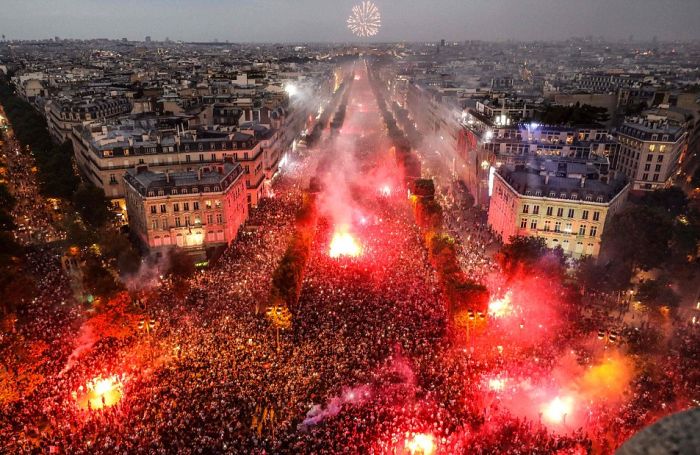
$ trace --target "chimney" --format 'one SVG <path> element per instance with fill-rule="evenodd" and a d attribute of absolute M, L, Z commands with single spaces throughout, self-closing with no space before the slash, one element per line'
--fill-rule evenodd
<path fill-rule="evenodd" d="M 199 182 L 202 178 L 202 176 L 203 168 L 199 168 L 197 171 L 197 179 Z"/>
<path fill-rule="evenodd" d="M 148 166 L 146 165 L 140 165 L 136 167 L 136 173 L 139 174 L 143 173 L 148 171 Z"/>
<path fill-rule="evenodd" d="M 580 181 L 580 187 L 583 188 L 584 188 L 585 184 L 586 178 L 585 176 L 581 176 Z"/>
<path fill-rule="evenodd" d="M 166 170 L 165 172 L 166 180 L 167 183 L 170 183 L 170 170 Z"/>
<path fill-rule="evenodd" d="M 549 174 L 547 171 L 545 174 L 545 182 L 544 180 L 545 185 L 548 185 L 549 179 Z"/>

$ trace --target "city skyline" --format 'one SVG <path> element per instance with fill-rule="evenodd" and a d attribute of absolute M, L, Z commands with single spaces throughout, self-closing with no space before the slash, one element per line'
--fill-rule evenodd
<path fill-rule="evenodd" d="M 130 0 L 119 2 L 112 0 L 65 0 L 61 2 L 9 0 L 3 7 L 4 13 L 0 19 L 0 31 L 8 39 L 28 40 L 53 38 L 84 39 L 99 38 L 141 40 L 147 35 L 158 41 L 166 39 L 200 42 L 214 40 L 236 42 L 382 42 L 450 40 L 525 41 L 557 40 L 586 36 L 602 37 L 609 40 L 625 40 L 631 37 L 637 40 L 686 41 L 700 39 L 700 31 L 693 25 L 700 22 L 700 8 L 694 7 L 692 0 L 675 0 L 662 2 L 621 0 L 576 2 L 569 0 L 534 0 L 520 1 L 506 0 L 462 2 L 455 0 L 438 0 L 434 2 L 404 2 L 385 0 L 376 2 L 382 14 L 382 29 L 375 37 L 362 39 L 353 36 L 344 24 L 355 2 L 351 0 L 324 2 L 317 0 L 298 0 L 287 2 L 278 0 L 238 1 L 203 0 L 194 11 L 186 2 L 178 0 L 152 0 L 144 4 Z M 532 27 L 540 19 L 547 21 L 547 27 Z M 260 27 L 260 18 L 264 18 L 264 26 Z"/>

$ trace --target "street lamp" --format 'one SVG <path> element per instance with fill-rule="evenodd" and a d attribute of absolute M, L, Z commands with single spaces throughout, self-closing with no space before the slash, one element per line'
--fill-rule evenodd
<path fill-rule="evenodd" d="M 287 329 L 291 327 L 291 314 L 286 306 L 276 305 L 271 306 L 266 313 L 267 317 L 275 328 L 276 330 L 276 343 L 277 351 L 279 352 L 280 345 L 279 344 L 279 335 L 280 329 Z"/>
<path fill-rule="evenodd" d="M 147 320 L 143 317 L 138 323 L 138 328 L 140 331 L 144 331 L 147 335 L 148 334 L 155 329 L 156 323 L 155 319 L 151 318 L 152 319 Z"/>

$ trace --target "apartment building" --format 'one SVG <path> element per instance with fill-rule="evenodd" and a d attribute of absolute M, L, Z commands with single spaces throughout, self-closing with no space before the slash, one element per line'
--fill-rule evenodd
<path fill-rule="evenodd" d="M 193 171 L 171 172 L 152 172 L 146 164 L 127 169 L 123 178 L 126 191 L 126 204 L 131 232 L 151 251 L 161 251 L 168 248 L 177 247 L 195 250 L 204 250 L 214 247 L 228 245 L 236 239 L 239 228 L 248 217 L 245 176 L 243 167 L 229 158 L 224 162 L 200 167 Z"/>
<path fill-rule="evenodd" d="M 115 97 L 76 99 L 52 99 L 45 104 L 45 113 L 50 134 L 56 141 L 61 142 L 71 138 L 73 127 L 80 125 L 84 122 L 99 121 L 128 114 L 132 108 L 130 101 L 124 96 Z"/>
<path fill-rule="evenodd" d="M 618 138 L 621 145 L 619 151 L 614 157 L 612 164 L 615 169 L 625 174 L 632 181 L 633 190 L 648 191 L 665 187 L 678 169 L 681 157 L 687 148 L 688 133 L 684 127 L 671 121 L 667 118 L 659 116 L 645 116 L 628 118 L 617 132 Z"/>
<path fill-rule="evenodd" d="M 194 171 L 198 166 L 219 163 L 229 156 L 243 167 L 247 204 L 253 208 L 263 196 L 263 186 L 265 175 L 264 151 L 259 140 L 252 133 L 200 130 L 171 132 L 148 129 L 133 125 L 106 126 L 98 123 L 82 125 L 74 128 L 72 136 L 76 161 L 83 174 L 95 185 L 104 189 L 106 196 L 122 206 L 126 191 L 124 177 L 128 170 L 141 165 L 147 165 L 151 170 L 160 172 Z"/>
<path fill-rule="evenodd" d="M 493 175 L 491 184 L 492 194 L 489 205 L 488 224 L 507 244 L 512 236 L 532 236 L 544 238 L 549 248 L 560 246 L 566 255 L 577 258 L 587 255 L 596 257 L 600 252 L 602 236 L 607 223 L 626 201 L 630 186 L 624 178 L 615 178 L 602 172 L 600 167 L 584 160 L 556 157 L 537 157 L 515 161 L 502 165 Z"/>

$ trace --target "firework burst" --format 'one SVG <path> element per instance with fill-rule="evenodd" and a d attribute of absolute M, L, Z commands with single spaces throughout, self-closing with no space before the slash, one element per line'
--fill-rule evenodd
<path fill-rule="evenodd" d="M 347 21 L 348 28 L 352 31 L 353 34 L 359 37 L 369 37 L 377 34 L 381 26 L 381 17 L 378 9 L 376 5 L 370 1 L 363 1 L 362 3 L 353 6 L 351 14 Z"/>

